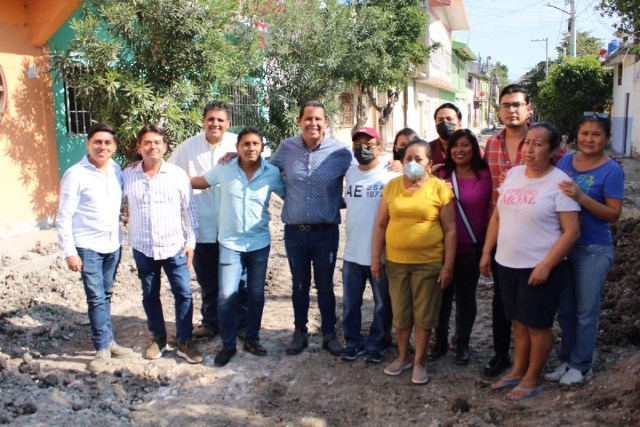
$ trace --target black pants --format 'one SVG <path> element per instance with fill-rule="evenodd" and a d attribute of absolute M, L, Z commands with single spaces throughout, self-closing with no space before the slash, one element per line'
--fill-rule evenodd
<path fill-rule="evenodd" d="M 469 253 L 456 254 L 453 278 L 452 283 L 443 291 L 442 304 L 439 317 L 439 325 L 437 329 L 437 335 L 438 339 L 448 339 L 449 327 L 449 321 L 452 309 L 454 294 L 456 302 L 456 332 L 458 336 L 458 341 L 468 343 L 477 312 L 476 290 L 480 273 L 479 268 L 479 260 L 477 252 Z"/>
<path fill-rule="evenodd" d="M 511 320 L 506 317 L 504 307 L 498 276 L 498 264 L 495 259 L 495 250 L 492 256 L 492 273 L 494 281 L 494 294 L 492 304 L 492 318 L 493 340 L 494 351 L 496 355 L 508 357 L 511 341 Z"/>

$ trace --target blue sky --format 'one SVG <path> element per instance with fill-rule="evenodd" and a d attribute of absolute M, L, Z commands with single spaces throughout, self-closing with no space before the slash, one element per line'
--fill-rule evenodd
<path fill-rule="evenodd" d="M 531 40 L 548 38 L 550 60 L 556 58 L 556 48 L 562 37 L 562 32 L 567 32 L 569 15 L 545 5 L 550 4 L 569 12 L 570 6 L 566 0 L 465 0 L 464 3 L 471 30 L 467 32 L 453 32 L 454 39 L 468 44 L 475 54 L 482 57 L 484 62 L 487 56 L 492 56 L 491 62 L 500 61 L 508 66 L 510 80 L 516 80 L 545 58 L 544 42 L 531 42 Z M 579 31 L 591 31 L 591 35 L 602 39 L 604 48 L 614 38 L 612 25 L 616 20 L 601 17 L 599 12 L 594 7 L 600 0 L 577 0 L 577 27 Z"/>

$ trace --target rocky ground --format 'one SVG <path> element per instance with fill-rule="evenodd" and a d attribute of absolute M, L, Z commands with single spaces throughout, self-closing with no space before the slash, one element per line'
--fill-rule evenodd
<path fill-rule="evenodd" d="M 432 379 L 426 386 L 416 386 L 410 383 L 410 372 L 397 377 L 385 376 L 381 369 L 396 356 L 396 349 L 389 349 L 382 364 L 370 366 L 361 359 L 348 364 L 321 349 L 320 319 L 313 291 L 309 326 L 311 335 L 309 348 L 296 357 L 283 353 L 293 329 L 293 314 L 290 301 L 290 275 L 283 244 L 283 226 L 279 219 L 280 202 L 272 203 L 272 249 L 268 275 L 262 342 L 270 353 L 262 359 L 242 351 L 223 369 L 213 366 L 213 357 L 221 345 L 218 338 L 199 343 L 206 357 L 202 365 L 190 365 L 170 352 L 154 362 L 141 358 L 148 341 L 139 285 L 130 248 L 125 245 L 115 287 L 112 309 L 115 335 L 120 344 L 135 348 L 134 357 L 112 361 L 106 373 L 90 374 L 83 369 L 93 355 L 80 275 L 70 272 L 57 244 L 38 244 L 29 252 L 3 257 L 0 264 L 0 424 L 21 425 L 99 426 L 103 425 L 330 426 L 551 426 L 640 426 L 640 351 L 640 219 L 629 218 L 613 227 L 616 241 L 616 261 L 605 289 L 601 329 L 596 350 L 595 376 L 580 386 L 566 387 L 546 382 L 545 391 L 533 400 L 517 403 L 505 401 L 506 391 L 493 392 L 479 372 L 492 355 L 490 322 L 492 282 L 481 281 L 478 292 L 479 311 L 471 342 L 472 362 L 467 367 L 456 366 L 452 355 L 427 365 Z M 164 286 L 162 295 L 170 335 L 175 330 L 173 302 L 168 286 Z M 339 321 L 342 313 L 341 259 L 334 275 Z M 362 322 L 366 325 L 371 320 L 372 296 L 367 290 Z M 194 279 L 195 322 L 199 319 L 199 288 Z M 548 369 L 555 368 L 556 345 Z"/>

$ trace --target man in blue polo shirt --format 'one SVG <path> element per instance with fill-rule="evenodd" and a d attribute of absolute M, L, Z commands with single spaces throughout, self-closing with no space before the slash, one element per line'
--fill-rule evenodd
<path fill-rule="evenodd" d="M 236 323 L 235 308 L 240 278 L 245 268 L 247 272 L 248 308 L 247 319 L 247 331 L 243 349 L 257 356 L 265 356 L 268 351 L 260 344 L 259 333 L 264 305 L 264 291 L 271 239 L 269 227 L 269 202 L 272 191 L 284 198 L 285 190 L 284 181 L 278 168 L 260 159 L 264 146 L 261 134 L 256 128 L 247 127 L 238 134 L 238 141 L 236 145 L 239 156 L 223 165 L 216 165 L 203 176 L 190 178 L 194 189 L 204 189 L 220 184 L 220 211 L 218 229 L 219 257 L 219 273 L 218 316 L 223 347 L 216 356 L 214 361 L 217 366 L 225 366 L 236 353 Z"/>
<path fill-rule="evenodd" d="M 307 328 L 311 278 L 311 264 L 318 296 L 318 303 L 322 319 L 323 348 L 329 350 L 333 355 L 340 356 L 344 349 L 335 335 L 336 307 L 333 279 L 338 249 L 340 214 L 342 199 L 343 179 L 353 160 L 352 152 L 345 144 L 330 137 L 325 131 L 329 121 L 323 104 L 310 100 L 302 106 L 297 122 L 301 130 L 301 135 L 283 140 L 270 161 L 284 173 L 287 194 L 282 211 L 282 219 L 285 224 L 284 240 L 293 282 L 292 300 L 295 320 L 295 331 L 290 345 L 286 350 L 286 354 L 299 354 L 308 344 Z"/>

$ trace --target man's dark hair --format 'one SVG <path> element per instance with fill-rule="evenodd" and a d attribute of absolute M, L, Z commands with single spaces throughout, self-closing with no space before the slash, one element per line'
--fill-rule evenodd
<path fill-rule="evenodd" d="M 206 117 L 209 111 L 223 111 L 227 114 L 227 118 L 231 120 L 231 110 L 229 106 L 225 102 L 216 100 L 205 105 L 203 112 L 203 119 Z"/>
<path fill-rule="evenodd" d="M 113 135 L 115 141 L 116 139 L 116 133 L 115 129 L 111 126 L 107 124 L 103 123 L 97 123 L 93 125 L 92 125 L 88 131 L 87 138 L 87 140 L 91 139 L 93 135 L 97 133 L 98 132 L 107 132 Z"/>
<path fill-rule="evenodd" d="M 430 161 L 432 158 L 432 156 L 430 143 L 422 139 L 418 138 L 415 139 L 410 141 L 405 148 L 405 158 L 406 156 L 406 152 L 408 151 L 409 147 L 416 145 L 424 147 L 427 155 L 427 157 Z M 400 160 L 404 162 L 404 159 Z"/>
<path fill-rule="evenodd" d="M 304 116 L 304 112 L 305 108 L 310 107 L 317 108 L 321 108 L 323 109 L 325 118 L 327 118 L 326 107 L 321 103 L 317 101 L 306 101 L 301 107 L 300 112 L 298 118 L 300 119 Z"/>
<path fill-rule="evenodd" d="M 536 128 L 542 128 L 546 130 L 549 134 L 548 141 L 551 151 L 556 150 L 560 145 L 561 140 L 561 136 L 555 126 L 548 122 L 539 122 L 532 125 L 529 129 L 530 131 Z"/>
<path fill-rule="evenodd" d="M 451 154 L 452 149 L 461 138 L 467 137 L 471 144 L 472 148 L 472 153 L 471 168 L 478 179 L 480 176 L 480 171 L 488 167 L 481 154 L 479 144 L 475 135 L 470 129 L 459 129 L 451 135 L 447 148 L 447 154 L 443 168 L 444 168 L 446 178 L 455 170 L 456 166 Z"/>
<path fill-rule="evenodd" d="M 142 137 L 147 133 L 154 133 L 158 134 L 162 136 L 164 142 L 165 132 L 160 126 L 151 123 L 143 126 L 137 134 L 137 143 L 141 143 L 142 141 Z"/>
<path fill-rule="evenodd" d="M 249 134 L 253 134 L 257 135 L 260 139 L 261 142 L 263 142 L 263 137 L 259 129 L 253 126 L 247 126 L 240 131 L 237 136 L 237 142 L 239 143 L 244 136 Z"/>
<path fill-rule="evenodd" d="M 460 122 L 462 119 L 462 113 L 459 108 L 455 105 L 451 103 L 445 103 L 441 105 L 435 110 L 434 116 L 434 120 L 436 120 L 436 117 L 439 111 L 443 109 L 451 109 L 455 111 Z"/>
<path fill-rule="evenodd" d="M 518 84 L 510 84 L 512 85 L 505 86 L 500 93 L 499 99 L 499 103 L 501 103 L 502 97 L 507 94 L 522 93 L 524 94 L 525 101 L 528 105 L 529 103 L 529 96 L 524 87 Z"/>

